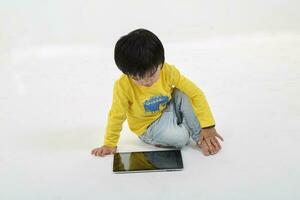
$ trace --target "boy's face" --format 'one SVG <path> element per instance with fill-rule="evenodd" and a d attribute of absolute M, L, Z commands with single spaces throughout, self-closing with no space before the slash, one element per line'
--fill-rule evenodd
<path fill-rule="evenodd" d="M 159 65 L 156 70 L 148 72 L 149 73 L 146 73 L 145 77 L 142 77 L 144 78 L 130 76 L 130 77 L 133 81 L 135 84 L 146 87 L 150 87 L 159 79 L 160 75 L 161 67 L 163 66 Z"/>

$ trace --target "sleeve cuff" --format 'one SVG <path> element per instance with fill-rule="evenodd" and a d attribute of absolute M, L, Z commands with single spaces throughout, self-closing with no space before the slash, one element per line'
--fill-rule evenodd
<path fill-rule="evenodd" d="M 202 127 L 202 129 L 206 129 L 215 127 L 215 125 L 210 125 L 212 126 Z"/>

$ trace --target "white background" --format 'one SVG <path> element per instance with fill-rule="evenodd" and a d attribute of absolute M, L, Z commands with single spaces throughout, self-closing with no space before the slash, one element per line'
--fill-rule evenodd
<path fill-rule="evenodd" d="M 299 199 L 300 169 L 299 151 L 300 131 L 300 27 L 299 0 L 205 1 L 172 1 L 166 0 L 140 1 L 136 0 L 118 1 L 70 1 L 64 0 L 42 1 L 0 0 L 0 199 L 41 199 L 45 200 L 80 199 L 247 199 Z M 119 77 L 120 73 L 114 63 L 113 56 L 114 45 L 118 38 L 137 28 L 146 28 L 158 35 L 165 47 L 167 61 L 178 66 L 182 73 L 191 79 L 204 90 L 217 122 L 217 129 L 224 138 L 223 149 L 215 156 L 205 157 L 193 143 L 182 149 L 185 170 L 178 172 L 117 175 L 112 173 L 112 156 L 97 158 L 90 155 L 91 149 L 102 144 L 108 111 L 111 104 L 113 82 Z M 145 150 L 157 149 L 141 142 L 124 124 L 118 151 Z"/>

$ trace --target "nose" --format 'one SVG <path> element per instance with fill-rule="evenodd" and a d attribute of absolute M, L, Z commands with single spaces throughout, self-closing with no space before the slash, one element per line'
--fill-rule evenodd
<path fill-rule="evenodd" d="M 151 86 L 153 82 L 151 81 L 153 80 L 146 80 L 148 81 L 144 81 L 143 85 L 146 86 Z"/>
<path fill-rule="evenodd" d="M 153 82 L 153 79 L 151 78 L 147 78 L 149 79 L 145 79 L 144 82 L 143 80 L 144 84 L 149 84 Z"/>

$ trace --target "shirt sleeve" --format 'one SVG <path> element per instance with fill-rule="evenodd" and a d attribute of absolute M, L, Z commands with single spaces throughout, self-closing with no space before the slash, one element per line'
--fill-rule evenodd
<path fill-rule="evenodd" d="M 186 94 L 189 98 L 191 100 L 192 106 L 202 128 L 210 127 L 215 125 L 215 121 L 214 119 L 208 103 L 204 94 L 203 91 L 199 88 L 191 81 L 180 73 L 178 69 L 174 66 L 169 65 L 169 75 L 172 86 L 173 85 L 178 89 Z"/>
<path fill-rule="evenodd" d="M 108 115 L 108 121 L 106 129 L 106 132 L 104 140 L 104 145 L 108 146 L 113 147 L 117 146 L 118 140 L 119 142 L 120 133 L 122 129 L 122 125 L 123 123 L 126 119 L 126 114 L 128 110 L 128 97 L 125 93 L 123 88 L 121 87 L 120 82 L 119 80 L 115 82 L 113 92 L 113 100 L 111 108 Z"/>

